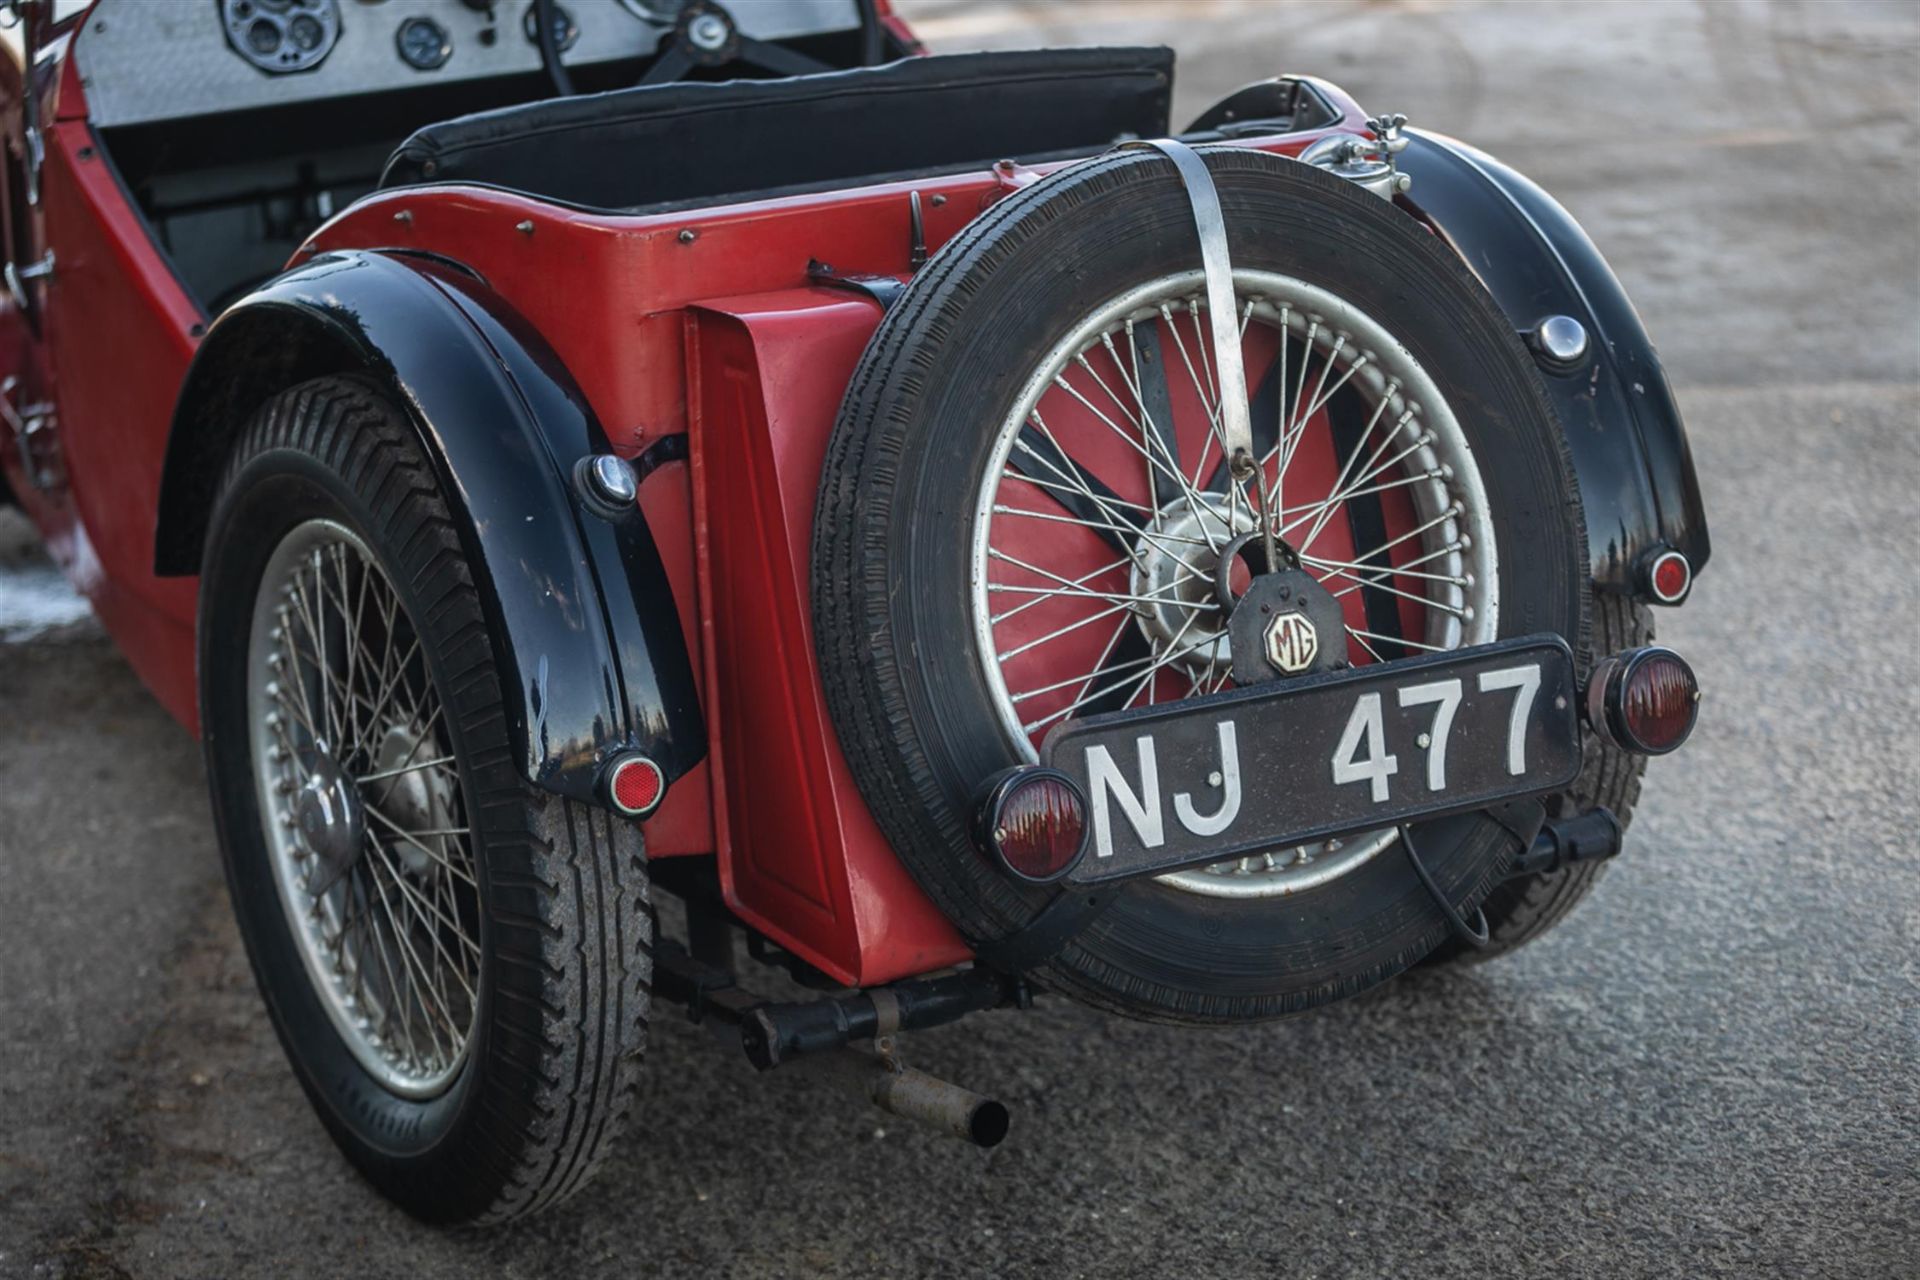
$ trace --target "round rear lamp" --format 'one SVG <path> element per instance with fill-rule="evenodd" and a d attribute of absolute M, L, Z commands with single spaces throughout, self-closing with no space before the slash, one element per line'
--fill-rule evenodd
<path fill-rule="evenodd" d="M 1648 566 L 1646 574 L 1647 588 L 1657 603 L 1669 605 L 1678 604 L 1685 598 L 1691 588 L 1692 570 L 1687 558 L 1678 551 L 1668 550 L 1654 558 Z"/>
<path fill-rule="evenodd" d="M 656 809 L 664 796 L 667 783 L 660 767 L 648 757 L 635 753 L 615 757 L 606 770 L 604 788 L 609 801 L 616 810 L 629 817 L 645 817 Z"/>
<path fill-rule="evenodd" d="M 1687 740 L 1696 722 L 1700 692 L 1693 670 L 1676 652 L 1662 647 L 1649 647 L 1625 652 L 1598 665 L 1588 688 L 1589 721 L 1595 730 L 1618 747 L 1641 754 L 1656 755 L 1673 751 Z"/>
<path fill-rule="evenodd" d="M 1035 884 L 1052 883 L 1067 874 L 1082 856 L 1087 842 L 1086 802 L 1075 782 L 1056 770 L 1028 766 L 1009 769 L 989 780 L 977 809 L 976 840 L 984 852 L 1016 879 Z"/>

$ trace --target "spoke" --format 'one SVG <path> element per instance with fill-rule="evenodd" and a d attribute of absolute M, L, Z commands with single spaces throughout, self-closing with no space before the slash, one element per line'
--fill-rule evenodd
<path fill-rule="evenodd" d="M 1314 398 L 1302 417 L 1309 418 L 1325 408 L 1356 374 L 1371 362 L 1371 357 L 1362 352 L 1330 387 L 1325 385 L 1326 372 L 1331 368 L 1330 364 L 1324 370 Z M 1333 351 L 1328 354 L 1329 362 L 1339 348 L 1339 343 L 1346 342 L 1343 334 Z M 1390 405 L 1392 396 L 1388 395 L 1379 402 L 1381 406 Z"/>
<path fill-rule="evenodd" d="M 431 736 L 440 716 L 441 708 L 436 704 L 433 714 L 420 729 L 406 753 L 397 764 L 384 771 L 381 777 L 390 777 L 410 770 L 415 755 Z M 380 798 L 383 802 L 393 789 L 389 787 Z M 447 755 L 441 762 L 455 761 L 455 756 Z M 458 773 L 450 769 L 450 773 L 457 784 Z M 361 784 L 373 779 L 360 779 Z"/>
<path fill-rule="evenodd" d="M 1372 585 L 1394 577 L 1404 577 L 1454 586 L 1464 586 L 1467 580 L 1461 576 L 1418 571 L 1397 566 L 1378 568 L 1371 566 L 1344 566 L 1332 564 L 1315 558 L 1302 557 L 1304 566 L 1317 573 L 1324 571 L 1324 579 L 1344 578 L 1360 586 Z"/>
<path fill-rule="evenodd" d="M 1073 699 L 1078 700 L 1084 699 L 1093 685 L 1116 659 L 1131 662 L 1133 658 L 1121 658 L 1121 654 L 1137 654 L 1144 644 L 1151 657 L 1151 648 L 1139 631 L 1130 626 L 1124 621 L 1104 646 L 1095 664 L 1073 694 Z"/>
<path fill-rule="evenodd" d="M 417 635 L 410 644 L 406 654 L 402 657 L 398 666 L 394 668 L 390 678 L 383 675 L 383 684 L 376 696 L 370 713 L 377 725 L 378 718 L 385 710 L 390 699 L 394 697 L 403 682 L 407 666 L 420 651 L 421 643 Z"/>
<path fill-rule="evenodd" d="M 1159 532 L 1148 534 L 1141 530 L 1075 518 L 1069 515 L 1062 515 L 996 504 L 992 509 L 994 513 L 1070 524 L 1129 535 L 1137 533 L 1156 544 L 1165 543 L 1176 543 L 1202 548 L 1207 545 L 1203 539 L 1191 538 L 1180 535 Z"/>
<path fill-rule="evenodd" d="M 1353 477 L 1352 472 L 1361 450 L 1380 418 L 1386 402 L 1377 408 L 1355 441 L 1346 461 L 1331 488 L 1335 493 L 1348 484 L 1356 485 L 1365 484 L 1370 478 L 1407 455 L 1405 450 L 1384 464 L 1375 465 L 1380 457 L 1412 420 L 1414 411 L 1410 408 L 1403 412 L 1360 467 L 1361 474 Z M 1428 442 L 1424 433 L 1416 437 L 1413 448 L 1418 448 Z"/>
<path fill-rule="evenodd" d="M 995 548 L 988 547 L 989 556 L 1036 574 L 1066 588 L 1074 588 L 1078 590 L 1059 590 L 1004 584 L 988 583 L 989 592 L 1003 592 L 1023 594 L 1043 593 L 1086 596 L 1113 601 L 1126 601 L 1142 603 L 1167 603 L 1156 597 L 1190 579 L 1184 573 L 1146 595 L 1104 593 L 1079 589 L 1081 584 L 1010 555 Z M 1197 604 L 1183 607 L 1196 608 L 1217 608 L 1216 605 Z"/>
<path fill-rule="evenodd" d="M 1290 431 L 1297 423 L 1299 431 L 1303 433 L 1308 416 L 1300 412 L 1303 402 L 1302 398 L 1310 364 L 1315 353 L 1315 342 L 1321 322 L 1310 315 L 1308 331 L 1303 342 L 1303 350 L 1297 375 L 1294 393 L 1290 400 L 1285 421 L 1289 424 Z"/>
<path fill-rule="evenodd" d="M 1127 509 L 1145 510 L 1123 500 L 1108 487 L 1072 460 L 1036 411 L 1016 438 L 1016 448 L 1059 478 L 1060 484 L 1043 481 L 1023 466 L 1015 475 L 1048 491 L 1063 508 L 1092 527 L 1097 524 L 1136 528 L 1142 522 L 1128 518 Z M 1126 553 L 1130 549 L 1123 534 L 1101 533 L 1101 537 L 1116 549 Z"/>
<path fill-rule="evenodd" d="M 1074 580 L 1070 584 L 1076 587 L 1083 587 L 1092 580 L 1104 574 L 1127 566 L 1133 563 L 1130 556 L 1087 572 Z M 1044 603 L 1044 599 L 1034 599 L 1003 612 L 989 617 L 990 626 L 995 626 L 1037 605 Z"/>
<path fill-rule="evenodd" d="M 1365 552 L 1355 552 L 1357 559 L 1363 561 L 1413 538 L 1417 537 L 1463 514 L 1463 508 L 1456 502 L 1439 514 L 1415 528 L 1404 533 Z M 1447 549 L 1458 550 L 1462 544 L 1455 542 Z"/>
<path fill-rule="evenodd" d="M 1196 620 L 1197 615 L 1190 615 L 1167 645 L 1167 653 L 1158 659 L 1145 671 L 1139 674 L 1121 702 L 1121 709 L 1129 708 L 1142 692 L 1151 690 L 1159 672 L 1172 663 L 1210 643 L 1211 639 L 1194 642 L 1183 649 L 1178 646 Z"/>
<path fill-rule="evenodd" d="M 1359 489 L 1351 490 L 1341 495 L 1339 501 L 1385 492 L 1413 485 L 1427 483 L 1440 478 L 1443 474 L 1436 469 L 1421 472 L 1395 480 Z M 1321 525 L 1309 537 L 1297 540 L 1297 549 L 1303 554 L 1324 529 Z M 1279 533 L 1283 536 L 1309 517 L 1304 516 L 1285 526 Z"/>
<path fill-rule="evenodd" d="M 1052 481 L 1030 475 L 1026 472 L 1009 468 L 1003 471 L 1004 476 L 1020 480 L 1053 492 L 1086 496 L 1087 491 L 1081 488 L 1065 486 L 1056 481 Z M 1149 508 L 1118 497 L 1102 494 L 1099 501 L 1122 509 L 1122 520 L 1128 512 L 1146 516 L 1154 514 Z"/>
<path fill-rule="evenodd" d="M 386 870 L 388 879 L 429 936 L 433 950 L 438 952 L 465 988 L 469 997 L 475 997 L 476 992 L 464 979 L 465 962 L 455 958 L 440 941 L 437 926 L 450 930 L 464 949 L 476 956 L 480 954 L 479 946 L 457 921 L 442 912 L 437 904 L 430 901 L 408 881 L 404 873 L 393 861 L 386 847 L 376 838 L 369 836 L 369 843 L 379 857 L 380 865 Z"/>
<path fill-rule="evenodd" d="M 1155 531 L 1145 526 L 1125 527 L 1069 515 L 1064 516 L 995 504 L 991 511 L 1001 513 L 1081 526 L 1097 532 L 1112 547 L 1116 540 L 1106 536 L 1110 533 L 1136 537 L 1198 575 L 1204 572 L 1172 548 L 1170 544 L 1177 543 L 1197 547 L 1209 545 L 1202 540 Z M 1119 549 L 1129 551 L 1127 563 L 1132 563 L 1133 550 L 1120 543 Z M 1021 475 L 1020 479 L 1032 483 L 1031 478 Z"/>
<path fill-rule="evenodd" d="M 1202 407 L 1207 414 L 1210 434 L 1220 444 L 1223 458 L 1228 452 L 1216 396 L 1210 396 L 1211 378 L 1204 379 L 1196 368 L 1168 304 L 1161 303 L 1159 310 L 1167 332 L 1172 336 L 1183 363 L 1201 401 Z M 1214 541 L 1205 521 L 1201 520 L 1200 525 L 1202 536 L 1208 538 L 1210 550 L 1218 551 L 1220 544 Z M 1198 322 L 1196 317 L 1195 328 L 1198 333 Z"/>
<path fill-rule="evenodd" d="M 415 978 L 416 974 L 423 976 L 428 972 L 428 967 L 416 952 L 408 935 L 411 930 L 403 929 L 387 895 L 380 875 L 374 871 L 369 876 L 387 913 L 390 929 L 404 956 L 404 962 L 408 970 L 410 990 L 420 998 L 418 1002 L 423 1016 L 429 1013 L 425 999 Z M 376 840 L 371 843 L 388 871 L 388 877 L 401 892 L 403 902 L 412 905 L 405 896 L 408 889 L 403 880 L 385 861 L 386 852 Z M 440 1013 L 450 1027 L 452 1023 L 451 1014 L 443 1009 Z M 433 944 L 439 947 L 436 935 Z M 428 929 L 430 936 L 435 931 Z M 410 1034 L 409 1043 L 413 1045 Z"/>
<path fill-rule="evenodd" d="M 1358 629 L 1349 627 L 1349 633 L 1355 637 L 1375 640 L 1430 652 L 1450 652 L 1448 646 L 1438 646 L 1414 641 L 1400 637 L 1380 634 L 1369 630 Z"/>
<path fill-rule="evenodd" d="M 1083 598 L 1114 602 L 1157 604 L 1173 603 L 1162 597 L 1153 595 L 1113 594 L 1064 588 L 1031 587 L 989 583 L 987 590 L 991 592 L 1066 598 Z M 1219 604 L 1208 602 L 1189 603 L 1181 602 L 1180 608 L 1203 612 L 1219 610 Z M 1170 583 L 1156 591 L 1169 590 L 1178 583 Z"/>
<path fill-rule="evenodd" d="M 1096 666 L 1093 675 L 1109 675 L 1156 660 L 1154 654 L 1150 653 L 1112 665 L 1107 664 L 1108 654 L 1103 653 L 1101 660 Z M 1088 677 L 1074 676 L 1055 683 L 1025 691 L 1016 695 L 1010 695 L 1010 701 L 1016 703 L 1075 684 L 1084 684 Z"/>
<path fill-rule="evenodd" d="M 1038 721 L 1021 726 L 1029 735 L 1035 730 L 1115 691 L 1136 677 L 1125 676 L 1113 684 L 1101 690 L 1077 699 L 1065 707 Z M 1177 647 L 1178 639 L 1195 620 L 1197 614 L 1189 617 L 1166 654 L 1157 659 L 1154 664 L 1144 675 L 1148 677 L 1167 665 L 1210 643 L 1211 639 L 1194 642 L 1182 648 Z"/>
<path fill-rule="evenodd" d="M 1334 599 L 1339 599 L 1363 589 L 1382 591 L 1450 614 L 1463 620 L 1469 616 L 1469 611 L 1452 604 L 1403 590 L 1382 581 L 1364 581 L 1331 593 Z"/>
<path fill-rule="evenodd" d="M 394 1020 L 396 1002 L 405 999 L 394 973 L 388 948 L 381 943 L 378 921 L 371 918 L 371 900 L 367 905 L 369 920 L 367 931 L 369 946 L 386 978 L 387 998 L 382 1004 L 381 1036 L 385 1039 Z M 365 879 L 371 882 L 385 916 L 389 935 L 399 941 L 398 927 L 393 910 L 376 875 L 369 870 Z M 418 1047 L 412 1036 L 411 1017 L 405 1016 L 402 1026 L 410 1052 L 417 1056 Z"/>
<path fill-rule="evenodd" d="M 303 699 L 310 713 L 309 727 L 319 748 L 335 744 L 330 700 L 327 695 L 327 673 L 321 661 L 304 657 L 293 638 L 292 628 L 288 626 L 282 628 L 289 647 L 291 678 L 300 679 Z M 297 570 L 292 581 L 294 606 L 314 643 L 315 651 L 324 653 L 320 630 Z M 302 666 L 302 661 L 315 668 L 314 675 L 318 687 L 319 707 L 314 707 Z"/>
<path fill-rule="evenodd" d="M 1322 398 L 1328 380 L 1340 352 L 1344 347 L 1348 336 L 1343 333 L 1337 333 L 1334 346 L 1321 355 L 1320 371 L 1313 395 L 1306 400 L 1306 407 L 1302 410 L 1300 398 L 1296 396 L 1293 416 L 1301 421 L 1309 420 L 1325 402 Z M 1303 359 L 1300 380 L 1303 389 L 1304 385 L 1307 361 Z"/>
<path fill-rule="evenodd" d="M 358 629 L 359 621 L 347 601 L 352 592 L 347 577 L 347 546 L 343 543 L 334 543 L 329 549 L 338 586 L 337 592 L 330 592 L 324 574 L 317 585 L 323 598 L 331 595 L 340 616 L 343 630 L 341 683 L 347 695 L 343 702 L 343 741 L 340 749 L 343 756 L 360 749 L 364 744 L 364 732 L 361 727 L 354 695 L 357 690 L 358 656 L 362 646 Z"/>
<path fill-rule="evenodd" d="M 367 774 L 354 779 L 357 784 L 361 785 L 390 779 L 407 773 L 435 767 L 450 766 L 457 762 L 457 757 L 448 755 L 429 760 L 400 765 L 374 773 Z"/>
<path fill-rule="evenodd" d="M 338 676 L 333 676 L 333 683 L 340 691 L 343 707 L 350 708 L 358 706 L 368 708 L 371 713 L 378 710 L 365 694 L 358 690 L 344 684 Z M 352 750 L 344 743 L 333 753 L 337 756 L 344 757 L 352 755 Z M 297 655 L 311 664 L 318 662 L 315 656 L 302 650 L 296 650 Z M 357 736 L 354 745 L 361 745 Z M 343 723 L 343 732 L 348 732 L 347 728 Z M 416 740 L 416 751 L 420 740 Z"/>
<path fill-rule="evenodd" d="M 1138 450 L 1147 462 L 1145 481 L 1157 507 L 1162 507 L 1185 495 L 1190 488 L 1181 472 L 1170 410 L 1165 410 L 1157 421 L 1149 414 L 1140 392 L 1130 378 L 1110 335 L 1104 333 L 1100 340 L 1112 359 L 1119 377 L 1133 395 L 1138 414 L 1116 394 L 1081 352 L 1074 361 L 1093 379 L 1140 433 L 1141 443 Z"/>
<path fill-rule="evenodd" d="M 370 803 L 364 806 L 365 812 L 378 820 L 396 835 L 405 840 L 427 857 L 449 872 L 477 888 L 477 882 L 471 873 L 455 865 L 440 851 L 432 849 L 416 837 L 416 833 L 410 831 Z M 440 833 L 434 832 L 423 832 L 417 834 L 431 836 Z M 465 834 L 464 827 L 460 833 Z"/>
<path fill-rule="evenodd" d="M 1381 444 L 1369 458 L 1361 474 L 1347 479 L 1347 468 L 1343 470 L 1329 494 L 1319 505 L 1319 518 L 1323 521 L 1344 502 L 1359 492 L 1376 477 L 1385 473 L 1431 442 L 1430 438 L 1423 433 L 1404 449 L 1384 461 L 1378 461 L 1379 455 L 1391 442 L 1406 420 L 1403 416 L 1402 422 L 1382 440 Z M 1436 471 L 1421 475 L 1439 476 L 1440 472 Z M 1313 532 L 1318 532 L 1318 524 Z"/>
<path fill-rule="evenodd" d="M 1226 639 L 1225 632 L 1214 636 L 1209 643 L 1209 656 L 1206 670 L 1193 680 L 1191 687 L 1182 700 L 1191 699 L 1215 692 L 1223 685 L 1229 675 L 1218 672 L 1221 645 Z"/>
<path fill-rule="evenodd" d="M 1037 647 L 1118 613 L 1124 613 L 1131 617 L 1133 611 L 1130 605 L 1122 602 L 1096 612 L 1038 638 L 1021 644 L 1010 650 L 996 654 L 996 661 L 1004 663 Z"/>
<path fill-rule="evenodd" d="M 329 656 L 326 631 L 327 624 L 324 585 L 323 549 L 316 545 L 311 554 L 313 581 L 312 617 L 314 643 L 318 655 L 317 668 L 322 677 L 321 691 L 323 720 L 328 729 L 331 746 L 338 749 L 344 746 L 344 710 L 336 707 L 331 690 L 338 679 Z M 297 589 L 304 599 L 307 589 L 303 579 L 296 579 Z"/>
<path fill-rule="evenodd" d="M 1155 469 L 1176 487 L 1176 492 L 1185 499 L 1191 511 L 1198 515 L 1197 494 L 1179 471 L 1155 456 L 1147 446 L 1136 440 L 1071 385 L 1064 370 L 1054 379 L 1054 385 L 1064 390 L 1090 412 L 1131 449 L 1137 453 L 1146 461 L 1150 473 Z"/>
<path fill-rule="evenodd" d="M 1461 550 L 1461 543 L 1454 542 L 1398 566 L 1325 560 L 1317 557 L 1302 556 L 1303 564 L 1314 570 L 1325 570 L 1328 577 L 1344 577 L 1363 584 L 1400 576 L 1432 581 L 1455 586 L 1464 586 L 1468 580 L 1463 576 L 1418 571 L 1417 566 Z"/>
<path fill-rule="evenodd" d="M 1347 634 L 1357 641 L 1373 658 L 1377 663 L 1386 661 L 1365 637 L 1368 633 L 1360 631 L 1350 626 L 1346 627 Z"/>
<path fill-rule="evenodd" d="M 326 736 L 315 726 L 311 701 L 299 663 L 299 652 L 294 646 L 290 635 L 283 626 L 282 644 L 287 648 L 285 669 L 281 677 L 273 682 L 277 687 L 276 700 L 298 720 L 316 745 Z M 287 685 L 289 681 L 297 682 L 300 692 L 298 701 L 288 692 Z"/>

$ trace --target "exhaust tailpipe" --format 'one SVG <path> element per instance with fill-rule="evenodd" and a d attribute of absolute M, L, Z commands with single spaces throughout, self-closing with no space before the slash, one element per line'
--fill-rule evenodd
<path fill-rule="evenodd" d="M 989 1150 L 1005 1139 L 1010 1127 L 1010 1112 L 1002 1102 L 980 1096 L 960 1086 L 906 1066 L 886 1057 L 850 1048 L 818 1055 L 816 1062 L 881 1109 Z"/>

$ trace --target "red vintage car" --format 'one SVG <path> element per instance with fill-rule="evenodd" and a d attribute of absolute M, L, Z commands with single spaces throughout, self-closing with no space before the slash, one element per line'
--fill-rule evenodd
<path fill-rule="evenodd" d="M 0 303 L 0 475 L 148 686 L 200 739 L 233 903 L 271 1018 L 316 1112 L 351 1160 L 389 1197 L 435 1221 L 500 1220 L 551 1205 L 587 1180 L 627 1117 L 654 1000 L 731 1028 L 759 1068 L 823 1058 L 878 1103 L 990 1146 L 1007 1131 L 1006 1108 L 906 1066 L 899 1033 L 1054 993 L 1137 1018 L 1212 1025 L 1299 1013 L 1404 971 L 1513 949 L 1561 919 L 1619 849 L 1647 757 L 1682 743 L 1699 698 L 1688 664 L 1653 642 L 1649 607 L 1684 601 L 1709 545 L 1688 446 L 1654 351 L 1611 271 L 1565 210 L 1509 167 L 1301 75 L 1248 85 L 1175 132 L 1168 49 L 1106 48 L 928 56 L 885 0 L 102 0 L 77 14 L 6 0 L 17 58 L 1 61 L 7 301 Z M 685 940 L 655 937 L 652 887 L 685 902 Z M 775 965 L 815 999 L 752 996 L 753 964 Z"/>

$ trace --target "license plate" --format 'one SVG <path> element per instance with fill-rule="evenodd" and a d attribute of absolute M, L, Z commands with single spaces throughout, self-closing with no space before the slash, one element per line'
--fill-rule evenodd
<path fill-rule="evenodd" d="M 1073 776 L 1087 796 L 1092 833 L 1089 848 L 1068 878 L 1091 883 L 1203 864 L 1481 807 L 1515 796 L 1552 791 L 1572 781 L 1581 770 L 1581 747 L 1571 653 L 1559 636 L 1541 635 L 1346 671 L 1267 683 L 1195 699 L 1067 722 L 1045 739 L 1042 762 Z"/>

